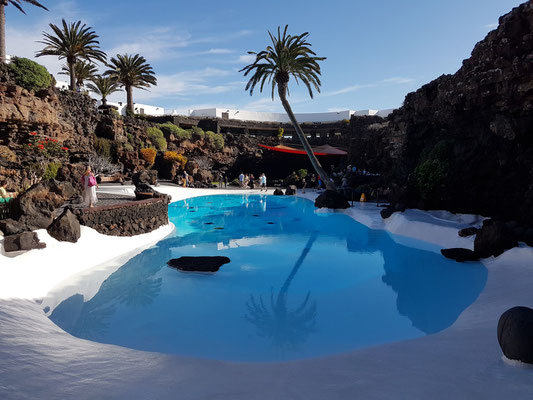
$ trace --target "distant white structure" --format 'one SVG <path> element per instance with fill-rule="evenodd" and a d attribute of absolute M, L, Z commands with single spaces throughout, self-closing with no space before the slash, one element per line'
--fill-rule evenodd
<path fill-rule="evenodd" d="M 244 121 L 275 122 L 289 123 L 290 121 L 286 113 L 278 113 L 260 112 L 241 110 L 214 108 L 204 109 L 189 110 L 189 116 L 194 117 L 208 117 L 224 119 L 234 119 Z M 377 115 L 383 117 L 389 115 L 392 109 L 387 110 L 368 110 L 356 111 L 348 110 L 335 112 L 315 113 L 295 113 L 295 116 L 299 123 L 310 122 L 334 122 L 342 120 L 349 120 L 352 115 L 362 116 L 363 115 Z"/>
<path fill-rule="evenodd" d="M 165 110 L 163 107 L 159 107 L 155 106 L 142 104 L 138 103 L 134 103 L 134 110 L 135 114 L 141 114 L 154 116 L 158 116 L 165 115 Z M 118 112 L 122 115 L 126 115 L 127 103 L 123 102 L 109 102 L 108 100 L 107 104 L 114 106 L 118 108 Z M 101 100 L 98 100 L 97 105 L 100 106 L 101 104 Z"/>
<path fill-rule="evenodd" d="M 69 83 L 64 81 L 57 81 L 56 79 L 56 82 L 55 87 L 61 90 L 68 90 L 69 88 Z"/>

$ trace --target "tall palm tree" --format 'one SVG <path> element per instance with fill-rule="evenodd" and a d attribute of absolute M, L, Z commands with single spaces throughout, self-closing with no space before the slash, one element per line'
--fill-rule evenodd
<path fill-rule="evenodd" d="M 106 59 L 105 53 L 100 50 L 98 35 L 89 27 L 79 21 L 69 24 L 63 19 L 61 28 L 51 23 L 49 25 L 54 34 L 43 32 L 44 38 L 40 43 L 45 44 L 44 49 L 36 53 L 37 57 L 48 55 L 58 56 L 60 60 L 66 58 L 70 76 L 70 89 L 75 91 L 76 85 L 76 78 L 75 65 L 78 60 L 84 60 L 89 62 L 95 60 L 105 63 Z"/>
<path fill-rule="evenodd" d="M 85 81 L 90 79 L 96 75 L 98 71 L 96 65 L 92 63 L 81 60 L 77 60 L 74 66 L 75 75 L 76 79 L 76 87 L 79 88 L 83 87 Z M 63 65 L 59 73 L 65 75 L 70 75 L 70 69 L 68 65 Z"/>
<path fill-rule="evenodd" d="M 7 61 L 6 56 L 5 30 L 5 7 L 11 4 L 24 14 L 26 14 L 22 7 L 22 3 L 25 2 L 44 9 L 48 11 L 48 9 L 37 1 L 33 0 L 0 0 L 0 62 L 4 63 Z"/>
<path fill-rule="evenodd" d="M 119 54 L 115 57 L 111 58 L 109 67 L 111 68 L 104 74 L 116 79 L 118 83 L 125 87 L 127 95 L 127 109 L 130 114 L 134 115 L 133 96 L 132 89 L 134 88 L 144 89 L 152 85 L 157 85 L 157 80 L 154 75 L 152 67 L 147 63 L 145 58 L 137 54 L 133 56 L 127 54 L 121 55 Z"/>
<path fill-rule="evenodd" d="M 91 82 L 87 83 L 87 88 L 94 93 L 102 98 L 102 105 L 105 106 L 107 105 L 107 97 L 111 94 L 115 92 L 120 91 L 119 84 L 116 80 L 108 76 L 95 76 L 91 78 Z"/>
<path fill-rule="evenodd" d="M 326 57 L 319 57 L 310 49 L 311 44 L 307 42 L 308 32 L 294 36 L 287 34 L 288 24 L 282 34 L 279 26 L 277 37 L 268 32 L 273 45 L 258 53 L 254 52 L 248 52 L 257 56 L 254 62 L 244 67 L 239 72 L 244 72 L 244 77 L 253 72 L 245 88 L 252 96 L 255 86 L 259 83 L 261 93 L 265 84 L 271 84 L 273 100 L 276 86 L 278 90 L 278 94 L 284 108 L 315 170 L 325 183 L 328 189 L 336 190 L 335 185 L 330 181 L 329 177 L 314 154 L 293 112 L 287 99 L 289 79 L 291 75 L 295 78 L 296 82 L 300 81 L 304 83 L 308 90 L 310 97 L 313 98 L 312 86 L 320 93 L 321 82 L 319 77 L 321 73 L 318 61 L 324 61 Z"/>

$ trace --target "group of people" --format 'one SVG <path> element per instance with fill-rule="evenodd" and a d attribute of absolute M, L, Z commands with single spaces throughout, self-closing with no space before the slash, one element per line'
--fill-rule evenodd
<path fill-rule="evenodd" d="M 241 172 L 238 177 L 240 188 L 248 188 L 253 189 L 259 186 L 260 191 L 267 190 L 267 179 L 265 173 L 262 173 L 257 180 L 255 178 L 253 174 L 245 174 Z"/>

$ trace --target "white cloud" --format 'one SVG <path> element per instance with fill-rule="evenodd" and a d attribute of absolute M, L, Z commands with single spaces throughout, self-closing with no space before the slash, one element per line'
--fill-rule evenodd
<path fill-rule="evenodd" d="M 498 27 L 498 23 L 490 23 L 492 24 L 488 24 L 484 26 L 484 28 L 488 29 L 492 29 L 491 30 L 496 28 Z"/>
<path fill-rule="evenodd" d="M 363 89 L 377 87 L 382 86 L 397 85 L 410 84 L 416 82 L 416 80 L 411 78 L 397 77 L 390 77 L 392 78 L 387 78 L 374 83 L 362 84 L 357 84 L 348 86 L 334 91 L 326 92 L 322 93 L 321 96 L 326 97 L 334 96 L 338 95 L 352 92 L 357 91 Z"/>
<path fill-rule="evenodd" d="M 246 55 L 241 55 L 236 62 L 240 63 L 249 64 L 255 61 L 256 57 L 256 56 L 252 54 L 248 54 Z"/>

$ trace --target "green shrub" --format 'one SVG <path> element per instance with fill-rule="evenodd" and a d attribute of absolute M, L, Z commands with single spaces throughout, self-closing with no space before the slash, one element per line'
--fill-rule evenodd
<path fill-rule="evenodd" d="M 191 139 L 191 132 L 179 127 L 173 123 L 167 122 L 168 123 L 160 124 L 159 127 L 163 132 L 166 135 L 164 136 L 172 134 L 179 140 Z"/>
<path fill-rule="evenodd" d="M 44 171 L 42 177 L 45 180 L 55 179 L 60 168 L 61 168 L 62 164 L 59 162 L 50 162 L 45 166 Z"/>
<path fill-rule="evenodd" d="M 125 151 L 129 151 L 128 152 L 134 151 L 134 147 L 129 143 L 124 143 L 123 147 Z"/>
<path fill-rule="evenodd" d="M 155 127 L 150 127 L 148 128 L 147 129 L 147 135 L 152 142 L 155 146 L 157 150 L 164 151 L 167 149 L 167 142 L 164 136 L 162 131 L 159 128 Z"/>
<path fill-rule="evenodd" d="M 415 170 L 416 184 L 422 198 L 427 201 L 433 201 L 442 196 L 439 193 L 446 180 L 448 167 L 447 163 L 437 159 L 428 159 L 417 166 Z"/>
<path fill-rule="evenodd" d="M 13 76 L 17 85 L 31 91 L 36 91 L 50 87 L 52 81 L 51 76 L 45 67 L 31 60 L 24 58 L 14 57 L 9 66 L 9 71 Z"/>
<path fill-rule="evenodd" d="M 205 137 L 208 141 L 211 145 L 212 144 L 215 149 L 220 150 L 224 147 L 224 139 L 222 134 L 218 134 L 211 131 L 206 131 L 205 133 Z"/>
<path fill-rule="evenodd" d="M 191 135 L 194 140 L 199 140 L 204 139 L 205 135 L 205 132 L 200 128 L 196 126 L 193 126 L 190 130 Z"/>
<path fill-rule="evenodd" d="M 308 175 L 308 171 L 305 169 L 299 169 L 297 172 L 298 176 L 302 179 L 303 179 Z"/>
<path fill-rule="evenodd" d="M 112 141 L 108 139 L 104 138 L 96 137 L 95 139 L 94 146 L 97 153 L 108 158 L 111 158 L 112 152 Z"/>

